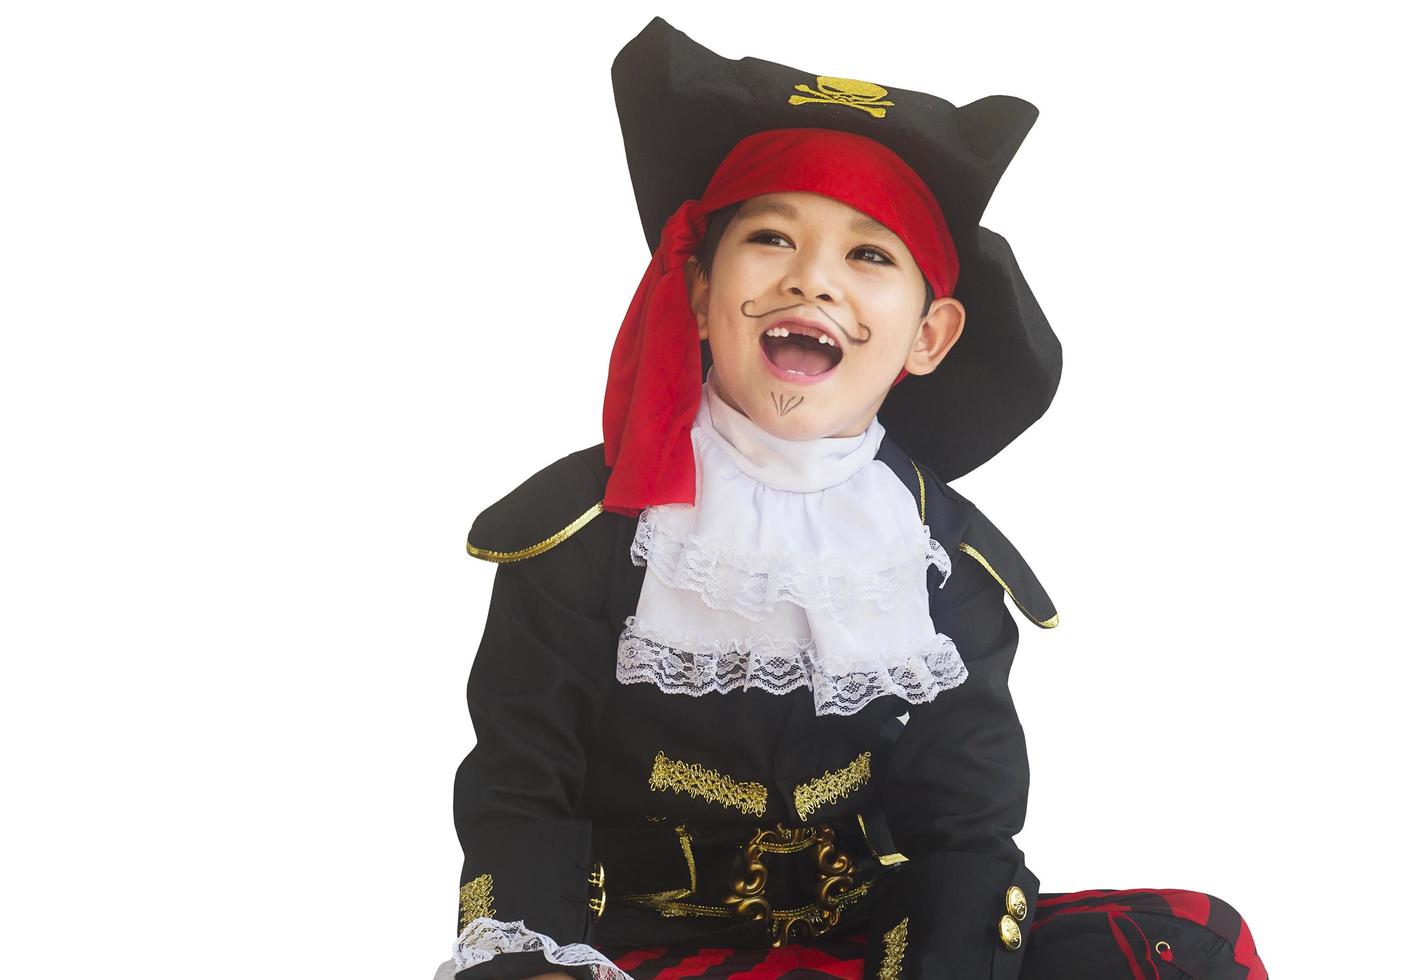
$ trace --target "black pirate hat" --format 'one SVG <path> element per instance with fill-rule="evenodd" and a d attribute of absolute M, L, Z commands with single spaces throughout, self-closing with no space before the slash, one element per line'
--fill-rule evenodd
<path fill-rule="evenodd" d="M 990 96 L 959 108 L 936 96 L 812 73 L 755 58 L 726 60 L 657 17 L 614 58 L 612 78 L 632 182 L 645 234 L 653 253 L 666 220 L 686 199 L 699 198 L 722 159 L 740 139 L 762 130 L 811 127 L 848 131 L 882 142 L 916 170 L 938 199 L 958 252 L 960 271 L 954 295 L 967 307 L 965 333 L 939 368 L 927 376 L 909 376 L 892 388 L 877 416 L 895 442 L 946 480 L 957 479 L 996 454 L 1044 413 L 1053 398 L 1061 373 L 1061 347 L 1002 237 L 978 224 L 993 190 L 1037 116 L 1036 107 L 1012 96 Z M 710 357 L 706 341 L 703 348 L 706 371 Z"/>

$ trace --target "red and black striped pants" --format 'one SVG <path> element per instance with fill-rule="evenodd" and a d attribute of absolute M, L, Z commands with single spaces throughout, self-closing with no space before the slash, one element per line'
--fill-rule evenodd
<path fill-rule="evenodd" d="M 1130 889 L 1041 894 L 1037 903 L 1019 980 L 1268 980 L 1247 925 L 1230 904 L 1201 892 L 1161 889 Z M 637 980 L 830 980 L 862 980 L 867 936 L 858 934 L 838 939 L 770 949 L 655 947 L 602 950 L 620 967 Z"/>

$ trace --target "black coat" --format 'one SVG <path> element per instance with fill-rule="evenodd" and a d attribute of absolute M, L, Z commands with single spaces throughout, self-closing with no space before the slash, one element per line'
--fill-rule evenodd
<path fill-rule="evenodd" d="M 645 570 L 629 557 L 636 520 L 599 509 L 607 474 L 601 445 L 565 457 L 538 473 L 475 519 L 467 545 L 470 554 L 500 563 L 467 694 L 478 743 L 456 772 L 455 818 L 464 853 L 461 923 L 477 915 L 519 920 L 561 944 L 580 942 L 603 947 L 685 943 L 702 946 L 766 945 L 835 929 L 868 929 L 868 977 L 882 957 L 899 956 L 903 978 L 1013 978 L 1026 946 L 1016 940 L 1020 921 L 1029 924 L 1039 888 L 1013 839 L 1024 821 L 1028 783 L 1026 747 L 1007 684 L 1019 633 L 1004 594 L 1035 624 L 1050 628 L 1058 618 L 1048 597 L 1016 550 L 979 511 L 885 437 L 877 457 L 904 480 L 931 532 L 953 558 L 950 579 L 929 568 L 930 613 L 937 631 L 952 637 L 970 673 L 962 684 L 919 706 L 885 695 L 851 716 L 815 715 L 807 688 L 780 696 L 754 690 L 694 697 L 614 680 L 615 649 L 626 617 L 634 613 Z M 508 953 L 460 973 L 461 978 L 522 977 L 552 969 L 539 952 Z M 731 891 L 741 874 L 745 880 L 742 913 Z M 752 854 L 746 847 L 757 829 L 769 830 Z"/>

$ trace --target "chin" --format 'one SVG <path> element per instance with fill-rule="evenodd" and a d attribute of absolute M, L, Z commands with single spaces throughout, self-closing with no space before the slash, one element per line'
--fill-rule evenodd
<path fill-rule="evenodd" d="M 795 441 L 803 441 L 835 435 L 850 424 L 848 420 L 829 417 L 827 410 L 830 400 L 837 401 L 837 393 L 824 390 L 828 384 L 810 385 L 781 384 L 768 376 L 760 364 L 751 376 L 742 376 L 733 385 L 725 375 L 719 374 L 720 387 L 725 400 L 765 431 L 780 438 Z M 781 403 L 785 411 L 781 414 L 777 405 Z"/>
<path fill-rule="evenodd" d="M 829 420 L 822 420 L 809 413 L 797 418 L 799 411 L 808 406 L 800 406 L 787 415 L 782 417 L 775 412 L 769 412 L 768 417 L 754 420 L 765 430 L 781 438 L 794 441 L 804 441 L 832 435 L 837 427 Z"/>

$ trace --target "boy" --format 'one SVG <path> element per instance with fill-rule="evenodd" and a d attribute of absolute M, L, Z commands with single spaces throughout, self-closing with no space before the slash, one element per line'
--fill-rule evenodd
<path fill-rule="evenodd" d="M 1036 114 L 1025 102 L 998 96 L 958 110 L 932 97 L 752 60 L 727 62 L 655 19 L 615 60 L 616 92 L 637 199 L 654 255 L 614 343 L 604 410 L 605 442 L 552 464 L 476 518 L 467 550 L 500 566 L 468 693 L 478 744 L 457 772 L 456 821 L 466 854 L 453 971 L 464 980 L 504 977 L 802 976 L 979 978 L 1157 976 L 1168 962 L 1202 977 L 1264 977 L 1249 936 L 1227 905 L 1195 893 L 1141 891 L 1042 896 L 1013 839 L 1025 816 L 1027 752 L 1007 684 L 1018 632 L 1004 595 L 1032 622 L 1049 629 L 1058 616 L 1029 567 L 987 518 L 944 484 L 998 452 L 1047 408 L 1060 375 L 1060 348 L 1002 239 L 976 226 L 991 191 Z"/>

